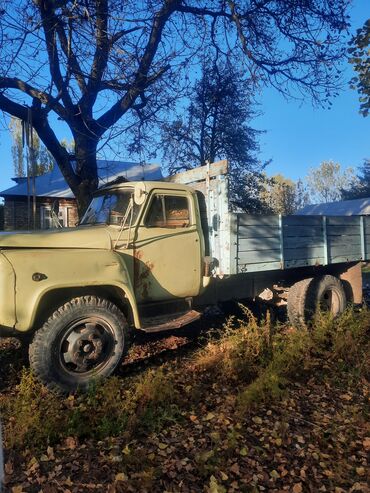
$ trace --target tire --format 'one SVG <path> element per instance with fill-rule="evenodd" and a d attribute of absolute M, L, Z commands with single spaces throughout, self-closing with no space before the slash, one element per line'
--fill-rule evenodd
<path fill-rule="evenodd" d="M 38 379 L 44 383 L 49 389 L 60 391 L 64 393 L 72 392 L 78 389 L 85 390 L 93 380 L 111 375 L 126 353 L 129 344 L 128 325 L 123 313 L 112 303 L 104 299 L 93 296 L 83 296 L 71 300 L 58 308 L 35 334 L 29 349 L 30 365 Z"/>
<path fill-rule="evenodd" d="M 325 275 L 318 277 L 305 279 L 294 284 L 290 289 L 288 293 L 287 308 L 289 321 L 294 326 L 298 328 L 306 328 L 318 309 L 331 313 L 334 317 L 339 315 L 345 310 L 347 302 L 343 285 L 339 279 L 331 275 Z"/>

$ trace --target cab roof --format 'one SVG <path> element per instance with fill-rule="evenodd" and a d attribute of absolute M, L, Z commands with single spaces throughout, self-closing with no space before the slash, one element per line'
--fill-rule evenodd
<path fill-rule="evenodd" d="M 194 192 L 194 189 L 190 186 L 177 183 L 172 183 L 164 181 L 147 181 L 143 182 L 137 181 L 123 181 L 117 182 L 105 185 L 97 190 L 95 194 L 99 194 L 104 191 L 117 190 L 122 190 L 127 189 L 134 188 L 136 183 L 144 183 L 145 187 L 148 192 L 158 188 L 171 191 L 179 190 L 189 192 Z"/>

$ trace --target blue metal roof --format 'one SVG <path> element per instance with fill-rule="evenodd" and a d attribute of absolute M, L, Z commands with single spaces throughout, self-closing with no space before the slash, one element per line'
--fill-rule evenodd
<path fill-rule="evenodd" d="M 370 215 L 370 196 L 369 198 L 365 198 L 343 201 L 327 203 L 308 205 L 303 208 L 295 213 L 295 215 L 314 215 L 337 216 L 367 215 Z"/>
<path fill-rule="evenodd" d="M 159 164 L 143 164 L 128 162 L 98 160 L 98 166 L 99 186 L 113 180 L 119 176 L 123 176 L 130 181 L 154 181 L 163 179 Z M 53 170 L 35 178 L 36 196 L 42 197 L 74 198 L 74 195 L 65 180 L 58 166 L 54 166 Z M 4 197 L 15 196 L 27 196 L 27 181 L 25 178 L 12 187 L 0 192 L 0 196 Z"/>

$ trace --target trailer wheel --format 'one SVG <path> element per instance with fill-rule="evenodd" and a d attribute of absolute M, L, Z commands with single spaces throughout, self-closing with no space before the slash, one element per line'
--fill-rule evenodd
<path fill-rule="evenodd" d="M 287 310 L 290 323 L 296 327 L 305 328 L 308 324 L 318 309 L 329 312 L 336 316 L 344 311 L 347 303 L 344 287 L 339 279 L 331 275 L 325 275 L 318 277 L 305 279 L 294 284 L 290 289 L 288 293 L 288 300 Z"/>
<path fill-rule="evenodd" d="M 45 323 L 35 334 L 29 349 L 30 364 L 36 376 L 50 389 L 65 392 L 71 392 L 77 389 L 86 390 L 90 383 L 95 379 L 109 376 L 120 362 L 128 347 L 128 325 L 124 316 L 117 306 L 107 300 L 94 296 L 85 296 L 75 298 L 58 308 Z"/>

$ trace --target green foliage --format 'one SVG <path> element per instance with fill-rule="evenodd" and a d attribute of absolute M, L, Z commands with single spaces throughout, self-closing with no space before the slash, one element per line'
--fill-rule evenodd
<path fill-rule="evenodd" d="M 340 317 L 334 320 L 332 317 L 319 314 L 317 316 L 312 337 L 319 354 L 326 354 L 329 361 L 335 364 L 340 362 L 340 369 L 350 373 L 370 375 L 370 362 L 367 356 L 370 348 L 369 334 L 370 326 L 370 311 L 366 308 L 355 312 L 351 309 L 347 309 Z"/>
<path fill-rule="evenodd" d="M 364 163 L 360 168 L 360 172 L 357 176 L 357 179 L 349 189 L 343 191 L 343 198 L 346 200 L 361 198 L 365 198 L 370 197 L 370 159 L 365 159 Z"/>
<path fill-rule="evenodd" d="M 158 431 L 165 423 L 174 422 L 179 418 L 179 412 L 177 404 L 179 400 L 179 396 L 174 384 L 172 375 L 165 375 L 163 369 L 161 368 L 157 370 L 149 370 L 139 377 L 138 381 L 129 394 L 128 399 L 131 403 L 129 425 L 131 430 L 138 428 L 147 431 L 154 430 Z"/>
<path fill-rule="evenodd" d="M 87 393 L 63 399 L 49 391 L 38 382 L 30 371 L 23 370 L 20 383 L 16 389 L 15 395 L 11 396 L 2 403 L 2 410 L 8 423 L 5 430 L 5 439 L 8 447 L 16 447 L 25 446 L 36 447 L 55 442 L 70 435 L 82 438 L 92 438 L 101 439 L 126 433 L 149 432 L 160 429 L 167 423 L 176 421 L 179 416 L 177 405 L 178 395 L 170 378 L 164 375 L 162 368 L 155 371 L 149 370 L 131 382 L 127 387 L 121 379 L 114 377 L 96 382 L 90 386 Z"/>
<path fill-rule="evenodd" d="M 316 370 L 325 361 L 331 364 L 331 371 L 341 372 L 341 379 L 344 371 L 351 377 L 359 378 L 363 375 L 369 375 L 370 366 L 367 355 L 369 354 L 370 346 L 368 338 L 370 323 L 370 311 L 366 309 L 356 312 L 349 308 L 339 317 L 334 319 L 332 314 L 317 312 L 310 331 L 304 330 L 294 330 L 276 333 L 272 340 L 271 358 L 267 365 L 261 369 L 257 378 L 245 389 L 240 394 L 238 400 L 239 411 L 242 412 L 263 402 L 268 402 L 279 399 L 285 395 L 287 385 L 292 382 L 303 377 L 312 369 Z"/>
<path fill-rule="evenodd" d="M 352 39 L 348 51 L 350 55 L 349 60 L 357 74 L 350 82 L 351 88 L 356 89 L 360 95 L 360 113 L 364 116 L 368 116 L 370 109 L 370 18 L 364 24 L 362 28 L 358 29 L 356 34 Z"/>
<path fill-rule="evenodd" d="M 246 319 L 242 320 L 231 317 L 225 326 L 217 339 L 211 339 L 205 347 L 198 351 L 194 359 L 195 367 L 213 377 L 227 382 L 231 380 L 238 381 L 251 381 L 259 372 L 260 367 L 264 365 L 264 361 L 269 358 L 271 330 L 271 325 L 269 317 L 262 323 L 258 324 L 254 316 L 246 307 L 242 307 Z"/>
<path fill-rule="evenodd" d="M 327 313 L 317 313 L 310 330 L 298 330 L 285 326 L 273 326 L 268 316 L 259 323 L 248 309 L 241 307 L 245 316 L 241 319 L 231 318 L 222 331 L 215 332 L 203 349 L 198 350 L 190 361 L 183 361 L 180 369 L 172 364 L 144 371 L 139 376 L 122 378 L 115 377 L 93 383 L 85 394 L 78 394 L 63 398 L 52 393 L 38 383 L 30 371 L 24 370 L 19 384 L 13 392 L 2 396 L 0 406 L 5 426 L 5 443 L 8 448 L 43 450 L 67 437 L 102 439 L 118 436 L 130 441 L 144 434 L 159 433 L 172 424 L 181 422 L 194 409 L 200 420 L 207 422 L 215 418 L 217 410 L 208 407 L 213 391 L 219 396 L 218 404 L 224 403 L 237 420 L 251 409 L 283 398 L 292 383 L 303 381 L 314 375 L 317 382 L 323 379 L 327 373 L 339 386 L 347 382 L 353 383 L 370 375 L 369 343 L 370 311 L 366 309 L 356 310 L 349 309 L 336 319 Z M 216 469 L 220 456 L 217 450 L 221 439 L 219 431 L 210 434 L 211 442 L 206 450 L 200 451 L 196 459 L 198 470 L 206 477 Z M 222 449 L 224 454 L 232 456 L 238 445 L 240 428 L 227 428 L 227 447 Z M 135 453 L 125 455 L 126 463 L 144 460 Z"/>
<path fill-rule="evenodd" d="M 252 406 L 256 406 L 262 402 L 267 402 L 281 398 L 285 393 L 286 386 L 293 377 L 295 377 L 304 370 L 305 366 L 311 346 L 308 333 L 304 331 L 295 331 L 285 334 L 277 334 L 274 338 L 272 342 L 271 358 L 266 367 L 262 368 L 258 376 L 246 389 L 242 391 L 239 397 L 239 409 L 243 410 Z"/>
<path fill-rule="evenodd" d="M 27 174 L 26 164 L 28 161 L 29 169 L 29 175 L 32 176 L 35 170 L 35 177 L 46 173 L 52 169 L 54 165 L 54 160 L 49 152 L 41 142 L 35 130 L 32 130 L 33 149 L 30 150 L 30 153 L 27 162 L 27 152 L 26 147 L 23 141 L 22 128 L 22 121 L 14 117 L 11 117 L 9 127 L 12 139 L 12 152 L 14 172 L 16 177 L 25 177 Z"/>
<path fill-rule="evenodd" d="M 234 205 L 250 212 L 261 211 L 262 205 L 258 195 L 263 182 L 262 167 L 255 156 L 259 150 L 257 139 L 261 132 L 252 128 L 249 123 L 255 114 L 252 104 L 252 85 L 240 70 L 232 66 L 228 61 L 223 63 L 216 58 L 213 62 L 209 56 L 202 64 L 201 78 L 193 83 L 191 101 L 185 110 L 181 108 L 181 115 L 176 117 L 174 121 L 163 125 L 161 145 L 164 150 L 164 155 L 170 174 L 186 169 L 211 163 L 221 159 L 228 159 L 230 168 L 230 181 L 231 197 Z"/>
<path fill-rule="evenodd" d="M 35 378 L 31 371 L 23 369 L 20 382 L 16 389 L 15 395 L 5 401 L 2 405 L 2 414 L 6 417 L 7 423 L 5 430 L 5 438 L 8 446 L 12 447 L 30 443 L 34 448 L 42 445 L 46 442 L 51 443 L 59 438 L 65 428 L 65 416 L 61 413 L 62 407 L 59 398 L 55 395 L 48 392 Z"/>
<path fill-rule="evenodd" d="M 90 386 L 86 395 L 77 396 L 77 398 L 71 397 L 66 401 L 71 403 L 70 411 L 67 423 L 67 434 L 82 437 L 95 437 L 100 439 L 107 436 L 115 436 L 122 432 L 125 428 L 128 420 L 128 409 L 126 409 L 125 396 L 121 389 L 121 382 L 115 377 L 99 382 L 95 382 Z"/>

